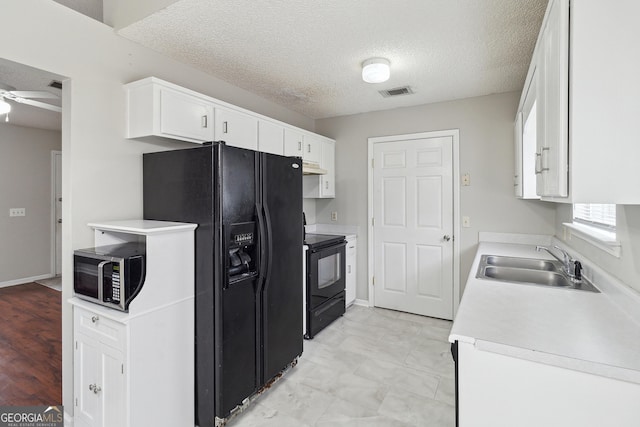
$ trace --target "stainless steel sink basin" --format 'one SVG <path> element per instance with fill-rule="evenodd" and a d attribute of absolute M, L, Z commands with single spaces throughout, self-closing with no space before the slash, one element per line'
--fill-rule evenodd
<path fill-rule="evenodd" d="M 484 270 L 484 276 L 492 279 L 504 281 L 530 283 L 550 286 L 567 287 L 571 287 L 571 282 L 562 274 L 554 272 L 541 270 L 535 270 L 520 268 L 501 267 L 491 266 L 487 266 Z"/>
<path fill-rule="evenodd" d="M 567 275 L 562 272 L 562 266 L 559 262 L 532 258 L 523 258 L 489 255 L 482 255 L 476 277 L 481 279 L 494 280 L 505 282 L 520 284 L 529 284 L 560 288 L 583 290 L 594 292 L 600 292 L 589 282 L 583 278 L 581 283 L 575 283 L 571 281 Z"/>
<path fill-rule="evenodd" d="M 540 259 L 528 258 L 512 257 L 492 255 L 483 255 L 481 261 L 483 263 L 487 265 L 525 269 L 549 271 L 561 271 L 562 267 L 559 262 L 555 261 Z"/>

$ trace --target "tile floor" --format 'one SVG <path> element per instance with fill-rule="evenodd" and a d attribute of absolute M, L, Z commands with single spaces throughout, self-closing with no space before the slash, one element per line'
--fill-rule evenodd
<path fill-rule="evenodd" d="M 411 426 L 434 427 L 455 426 L 454 389 L 454 367 L 447 339 L 452 322 L 383 309 L 352 306 L 343 317 L 318 334 L 314 339 L 304 341 L 304 352 L 297 366 L 288 372 L 276 385 L 261 396 L 243 413 L 228 423 L 227 427 L 312 427 L 346 426 L 353 427 L 407 427 Z"/>

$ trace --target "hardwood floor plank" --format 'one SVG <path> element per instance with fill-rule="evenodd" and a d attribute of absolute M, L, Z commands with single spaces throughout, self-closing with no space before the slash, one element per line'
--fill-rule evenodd
<path fill-rule="evenodd" d="M 61 293 L 41 285 L 30 283 L 0 289 L 0 405 L 49 405 L 62 404 L 61 321 Z"/>

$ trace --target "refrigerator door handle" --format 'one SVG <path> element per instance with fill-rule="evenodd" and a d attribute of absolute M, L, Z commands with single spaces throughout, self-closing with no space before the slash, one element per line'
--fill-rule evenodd
<path fill-rule="evenodd" d="M 267 289 L 270 282 L 271 271 L 272 263 L 272 255 L 273 251 L 271 233 L 272 235 L 272 225 L 271 218 L 268 207 L 265 205 L 263 209 L 266 225 L 266 233 L 267 239 L 265 239 L 267 243 L 264 254 L 267 254 L 267 267 L 266 271 L 264 289 Z"/>
<path fill-rule="evenodd" d="M 258 292 L 261 292 L 263 287 L 266 276 L 265 274 L 267 270 L 266 238 L 267 238 L 265 227 L 265 220 L 263 216 L 263 208 L 261 204 L 256 204 L 255 206 L 258 225 L 259 238 L 260 246 L 259 251 L 260 255 L 258 281 Z"/>

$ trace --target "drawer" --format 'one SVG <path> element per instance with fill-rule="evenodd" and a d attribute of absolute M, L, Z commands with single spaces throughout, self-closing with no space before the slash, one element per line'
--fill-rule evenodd
<path fill-rule="evenodd" d="M 96 339 L 102 343 L 113 348 L 119 349 L 124 351 L 126 335 L 126 325 L 107 318 L 98 313 L 75 306 L 74 309 L 74 327 L 76 332 L 85 334 Z"/>

